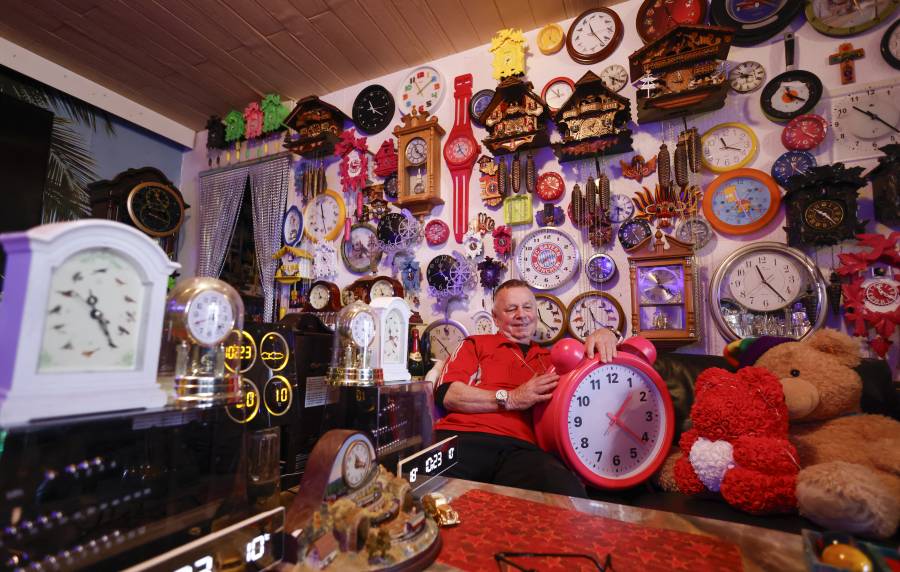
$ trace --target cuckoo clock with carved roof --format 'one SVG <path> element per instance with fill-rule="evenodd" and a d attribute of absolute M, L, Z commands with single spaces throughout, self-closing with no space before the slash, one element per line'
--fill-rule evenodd
<path fill-rule="evenodd" d="M 865 176 L 872 183 L 875 219 L 882 224 L 895 226 L 900 224 L 900 144 L 894 143 L 879 148 L 885 155 L 878 158 L 878 164 Z"/>
<path fill-rule="evenodd" d="M 681 25 L 672 29 L 658 39 L 632 53 L 629 57 L 631 78 L 639 78 L 640 84 L 637 89 L 637 115 L 640 124 L 715 110 L 723 107 L 729 88 L 723 63 L 727 58 L 734 33 L 732 29 L 718 26 Z"/>
<path fill-rule="evenodd" d="M 601 155 L 610 155 L 632 151 L 632 134 L 627 125 L 631 118 L 630 102 L 628 98 L 617 94 L 606 87 L 602 79 L 589 70 L 575 84 L 575 88 L 572 94 L 556 113 L 555 122 L 562 136 L 562 142 L 553 144 L 554 152 L 560 162 L 564 162 L 583 159 Z"/>
<path fill-rule="evenodd" d="M 504 80 L 498 85 L 492 98 L 480 117 L 480 121 L 490 133 L 482 142 L 489 151 L 496 156 L 524 150 L 543 147 L 549 145 L 549 135 L 547 129 L 547 122 L 549 111 L 544 101 L 534 90 L 532 83 L 519 78 L 513 77 Z"/>
<path fill-rule="evenodd" d="M 284 122 L 294 133 L 288 132 L 285 137 L 284 147 L 301 156 L 314 156 L 319 157 L 332 154 L 336 143 L 340 140 L 344 122 L 348 118 L 341 110 L 321 100 L 316 96 L 312 95 L 300 99 Z"/>

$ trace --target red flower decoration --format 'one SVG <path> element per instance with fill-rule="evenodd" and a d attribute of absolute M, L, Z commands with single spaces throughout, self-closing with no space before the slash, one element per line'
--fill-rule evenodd
<path fill-rule="evenodd" d="M 497 256 L 506 256 L 512 251 L 512 234 L 511 227 L 507 225 L 503 226 L 495 227 L 492 233 L 494 241 L 494 249 Z"/>
<path fill-rule="evenodd" d="M 248 104 L 244 111 L 244 116 L 246 125 L 245 132 L 245 136 L 249 139 L 259 137 L 262 133 L 264 119 L 264 115 L 257 102 L 253 102 Z"/>

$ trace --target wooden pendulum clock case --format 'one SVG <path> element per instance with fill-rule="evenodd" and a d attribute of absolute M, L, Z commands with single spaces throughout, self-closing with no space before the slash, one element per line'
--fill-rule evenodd
<path fill-rule="evenodd" d="M 440 170 L 440 139 L 445 133 L 444 129 L 439 125 L 436 117 L 430 115 L 425 111 L 420 112 L 413 108 L 409 114 L 402 117 L 403 125 L 396 126 L 393 131 L 398 140 L 398 193 L 397 206 L 403 209 L 407 209 L 415 216 L 420 219 L 429 214 L 433 207 L 445 203 L 441 197 L 440 184 L 441 175 Z"/>

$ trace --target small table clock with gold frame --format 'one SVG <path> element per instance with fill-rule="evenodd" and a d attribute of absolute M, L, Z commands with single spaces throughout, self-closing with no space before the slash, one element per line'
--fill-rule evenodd
<path fill-rule="evenodd" d="M 328 380 L 332 385 L 355 386 L 383 385 L 383 372 L 381 368 L 376 367 L 375 351 L 376 329 L 376 316 L 368 305 L 360 301 L 355 301 L 341 309 L 337 314 L 331 361 L 327 376 Z"/>
<path fill-rule="evenodd" d="M 657 230 L 655 236 L 647 237 L 631 251 L 631 255 L 628 259 L 632 298 L 632 333 L 646 338 L 662 349 L 672 349 L 700 340 L 698 309 L 697 278 L 697 266 L 692 246 L 668 235 L 664 241 L 662 232 Z"/>
<path fill-rule="evenodd" d="M 196 277 L 179 282 L 170 294 L 166 306 L 165 322 L 166 328 L 163 335 L 163 351 L 175 354 L 174 379 L 174 399 L 176 404 L 184 406 L 209 406 L 233 402 L 241 397 L 240 375 L 241 367 L 240 352 L 226 352 L 226 347 L 240 344 L 244 341 L 241 332 L 243 325 L 243 302 L 235 289 L 223 281 L 208 277 Z"/>

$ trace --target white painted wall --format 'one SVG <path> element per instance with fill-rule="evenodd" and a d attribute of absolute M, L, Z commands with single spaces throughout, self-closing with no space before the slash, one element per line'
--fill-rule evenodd
<path fill-rule="evenodd" d="M 627 56 L 643 44 L 634 30 L 635 14 L 640 2 L 632 1 L 614 6 L 626 26 L 625 38 L 610 58 L 592 66 L 583 66 L 572 61 L 564 50 L 546 57 L 536 49 L 536 30 L 525 33 L 530 47 L 527 76 L 539 92 L 552 77 L 567 76 L 577 81 L 589 68 L 598 74 L 607 65 L 615 63 L 628 67 Z M 740 121 L 749 124 L 758 136 L 761 149 L 755 160 L 748 165 L 768 173 L 774 160 L 785 150 L 780 141 L 782 125 L 767 121 L 760 108 L 759 91 L 746 95 L 729 92 L 726 107 L 718 111 L 688 118 L 688 125 L 697 127 L 701 133 L 719 122 Z M 433 65 L 443 74 L 449 89 L 437 114 L 441 124 L 448 132 L 453 123 L 453 78 L 459 74 L 472 73 L 474 77 L 473 91 L 495 87 L 496 83 L 491 77 L 491 56 L 486 45 L 434 61 Z M 828 108 L 827 91 L 840 87 L 838 66 L 828 66 L 827 55 L 836 52 L 841 40 L 820 35 L 800 15 L 789 28 L 797 33 L 800 68 L 816 72 L 825 84 L 826 94 L 816 111 L 824 114 Z M 761 240 L 785 241 L 783 208 L 777 218 L 763 230 L 755 234 L 737 237 L 718 235 L 699 254 L 704 299 L 709 278 L 722 259 L 739 247 Z M 857 85 L 893 78 L 900 81 L 900 73 L 884 63 L 879 51 L 880 39 L 890 21 L 864 34 L 850 39 L 855 46 L 865 48 L 866 58 L 856 62 Z M 764 65 L 770 79 L 784 70 L 784 51 L 780 35 L 766 43 L 748 48 L 732 47 L 728 61 L 733 64 L 754 59 Z M 661 136 L 666 136 L 671 153 L 675 151 L 673 137 L 682 127 L 679 119 L 668 126 L 658 123 L 634 127 L 634 150 L 649 158 L 657 153 Z M 199 172 L 208 167 L 202 134 L 198 135 L 193 152 L 186 154 L 182 169 L 182 190 L 191 204 L 200 205 L 195 196 Z M 349 114 L 354 98 L 365 85 L 378 82 L 394 92 L 403 78 L 405 70 L 321 96 Z M 617 262 L 620 275 L 603 287 L 620 300 L 630 317 L 630 299 L 626 254 L 617 241 L 610 253 Z M 720 354 L 725 344 L 708 312 L 703 312 L 703 341 L 681 350 L 694 353 Z M 449 315 L 471 328 L 471 314 L 491 305 L 489 295 L 480 288 L 465 302 L 452 304 Z M 608 171 L 614 192 L 631 195 L 641 187 L 637 182 L 622 178 L 618 160 L 631 158 L 629 153 L 610 158 Z M 441 187 L 445 205 L 434 210 L 433 215 L 451 224 L 452 185 L 449 171 L 443 165 Z M 477 166 L 471 182 L 470 219 L 483 209 L 502 225 L 502 211 L 484 208 L 479 198 Z M 180 257 L 187 274 L 193 267 L 196 230 L 190 222 Z M 591 287 L 581 272 L 578 279 L 553 292 L 567 304 L 579 293 Z M 460 248 L 452 239 L 441 248 L 432 248 L 423 243 L 416 253 L 423 270 L 434 256 Z M 536 158 L 538 172 L 561 170 L 548 147 L 540 151 Z M 831 247 L 825 247 L 809 254 L 817 259 L 824 275 L 828 276 L 832 266 Z M 561 171 L 567 183 L 567 194 L 577 179 L 584 183 L 585 175 L 579 176 L 576 164 L 568 164 Z M 865 188 L 860 208 L 860 218 L 873 220 L 871 188 Z M 429 301 L 424 299 L 419 310 L 426 322 L 440 315 Z M 390 128 L 368 139 L 369 149 L 374 153 L 386 137 L 392 136 Z M 830 137 L 817 151 L 819 164 L 830 163 Z M 327 170 L 330 187 L 339 189 L 336 159 Z M 341 265 L 336 282 L 343 287 L 356 278 Z M 699 180 L 704 187 L 715 178 L 712 173 L 702 172 Z M 867 226 L 867 232 L 886 232 L 891 229 L 872 223 Z M 828 326 L 844 328 L 842 320 L 829 315 Z M 635 89 L 629 85 L 621 92 L 634 101 Z M 537 226 L 516 228 L 515 236 L 520 237 Z M 893 368 L 897 362 L 897 348 L 888 356 Z M 486 254 L 493 256 L 491 240 L 486 240 Z M 475 137 L 481 140 L 487 133 L 476 127 Z M 292 192 L 288 200 L 299 205 L 299 198 Z M 390 273 L 389 269 L 382 264 L 378 273 Z M 863 163 L 867 170 L 875 164 L 874 160 Z M 559 22 L 566 30 L 572 20 Z M 564 229 L 574 232 L 568 221 Z M 543 204 L 536 199 L 535 211 Z M 560 204 L 568 206 L 568 195 Z M 399 123 L 399 112 L 392 126 Z M 655 174 L 648 182 L 655 183 Z"/>

